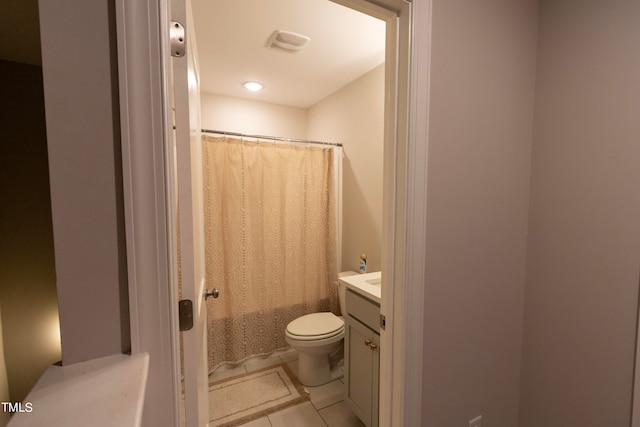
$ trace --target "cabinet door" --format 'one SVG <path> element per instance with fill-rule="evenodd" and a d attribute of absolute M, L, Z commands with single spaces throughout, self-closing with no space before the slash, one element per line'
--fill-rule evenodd
<path fill-rule="evenodd" d="M 349 319 L 346 324 L 345 370 L 347 401 L 352 409 L 367 426 L 378 426 L 378 389 L 379 367 L 379 336 L 369 329 L 357 322 Z"/>

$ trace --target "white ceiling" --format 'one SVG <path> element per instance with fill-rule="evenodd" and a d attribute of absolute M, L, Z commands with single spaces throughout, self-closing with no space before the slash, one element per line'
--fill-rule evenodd
<path fill-rule="evenodd" d="M 385 26 L 384 22 L 336 4 L 328 0 L 192 0 L 192 5 L 200 65 L 201 89 L 205 92 L 252 99 L 295 107 L 308 108 L 316 103 L 384 62 L 384 48 Z M 308 36 L 312 40 L 297 54 L 266 47 L 267 41 L 275 30 L 284 30 Z M 266 87 L 259 93 L 249 93 L 241 85 L 247 81 L 258 81 Z"/>

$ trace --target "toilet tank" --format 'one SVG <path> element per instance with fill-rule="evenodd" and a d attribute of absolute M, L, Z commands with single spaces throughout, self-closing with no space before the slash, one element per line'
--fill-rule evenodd
<path fill-rule="evenodd" d="M 338 287 L 338 295 L 340 307 L 341 314 L 343 317 L 346 313 L 345 305 L 346 293 L 346 285 L 337 280 L 336 284 Z M 338 275 L 339 278 L 348 276 L 357 275 L 358 273 L 354 271 L 347 271 L 343 272 L 340 272 Z"/>

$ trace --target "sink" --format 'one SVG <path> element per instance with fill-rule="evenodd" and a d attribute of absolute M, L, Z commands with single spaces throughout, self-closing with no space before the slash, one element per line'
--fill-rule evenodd
<path fill-rule="evenodd" d="M 364 280 L 368 283 L 375 286 L 381 286 L 381 277 L 376 277 L 378 278 L 373 278 L 368 280 Z"/>
<path fill-rule="evenodd" d="M 347 286 L 347 288 L 379 304 L 381 299 L 381 271 L 363 274 L 358 274 L 350 276 L 340 277 L 339 280 Z"/>

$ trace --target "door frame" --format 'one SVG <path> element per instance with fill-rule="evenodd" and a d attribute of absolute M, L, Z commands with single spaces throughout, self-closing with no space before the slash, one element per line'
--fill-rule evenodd
<path fill-rule="evenodd" d="M 123 0 L 115 0 L 115 11 L 123 175 L 124 213 L 126 240 L 132 354 L 148 353 L 150 358 L 142 422 L 143 426 L 166 425 L 169 419 L 171 425 L 180 426 L 180 356 L 177 344 L 178 336 L 177 306 L 172 295 L 170 282 L 175 273 L 170 257 L 171 248 L 175 246 L 174 227 L 168 223 L 167 211 L 170 203 L 166 182 L 168 157 L 163 142 L 170 126 L 165 118 L 163 93 L 168 89 L 168 83 L 162 79 L 169 71 L 164 60 L 162 39 L 168 37 L 161 24 L 169 19 L 166 15 L 168 0 L 154 0 L 143 2 Z"/>
<path fill-rule="evenodd" d="M 179 426 L 180 362 L 178 346 L 177 307 L 170 283 L 174 271 L 168 257 L 174 241 L 172 225 L 167 222 L 168 199 L 166 154 L 163 142 L 171 128 L 168 118 L 163 115 L 163 96 L 170 83 L 163 77 L 168 75 L 163 53 L 168 35 L 162 23 L 167 22 L 168 0 L 150 0 L 146 2 L 115 0 L 123 171 L 132 353 L 150 353 L 150 360 L 143 426 L 161 425 L 170 420 Z M 393 285 L 383 289 L 383 298 L 388 304 L 388 327 L 392 332 L 381 345 L 381 389 L 386 390 L 380 401 L 380 426 L 422 425 L 422 389 L 423 343 L 423 316 L 425 280 L 428 122 L 432 0 L 422 0 L 411 3 L 404 0 L 355 0 L 355 3 L 367 2 L 396 12 L 407 33 L 404 40 L 400 39 L 399 62 L 396 69 L 400 91 L 396 103 L 398 115 L 393 131 L 397 138 L 393 151 L 393 179 L 386 183 L 394 189 L 385 203 L 393 235 L 393 243 L 388 249 L 395 260 L 384 271 L 393 271 Z"/>
<path fill-rule="evenodd" d="M 380 394 L 379 421 L 381 426 L 421 425 L 424 284 L 426 207 L 428 111 L 429 76 L 431 0 L 410 3 L 403 0 L 330 0 L 387 22 L 385 74 L 385 126 L 384 145 L 382 285 L 381 314 L 385 316 L 387 330 L 380 330 Z"/>

